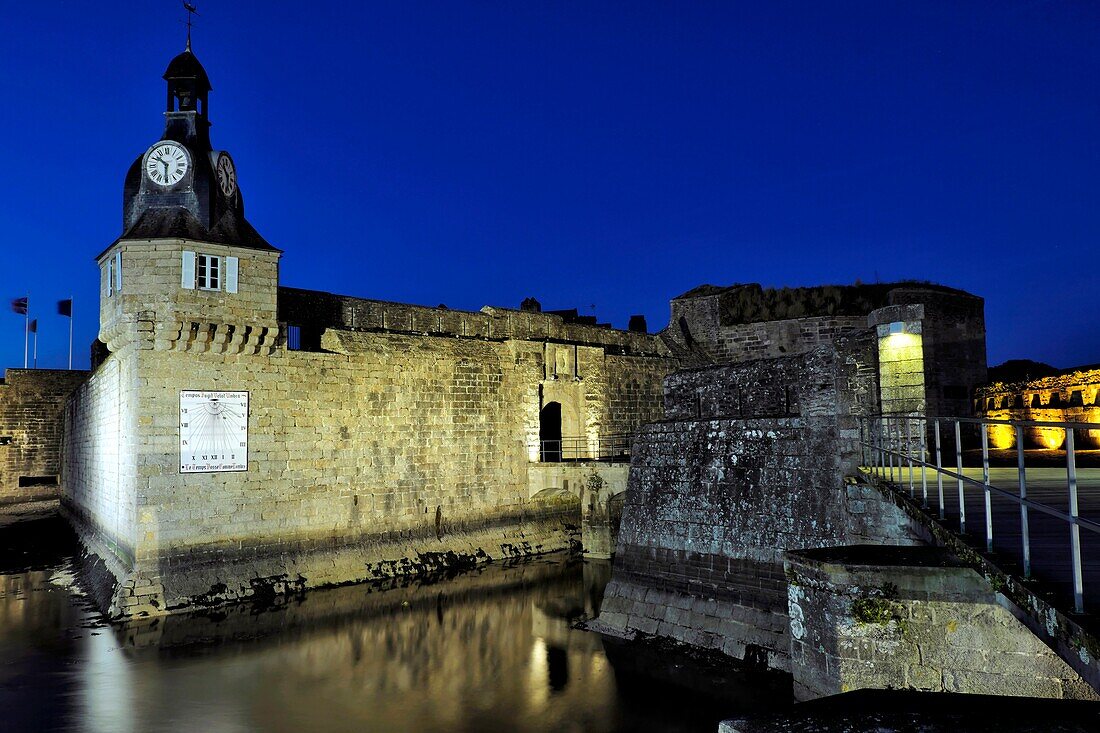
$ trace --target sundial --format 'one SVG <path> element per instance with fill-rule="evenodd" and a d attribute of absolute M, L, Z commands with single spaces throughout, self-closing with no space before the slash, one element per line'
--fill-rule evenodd
<path fill-rule="evenodd" d="M 218 391 L 182 390 L 179 399 L 180 418 L 179 427 L 180 449 L 179 459 L 180 473 L 200 473 L 247 470 L 247 458 L 249 395 L 248 391 Z"/>

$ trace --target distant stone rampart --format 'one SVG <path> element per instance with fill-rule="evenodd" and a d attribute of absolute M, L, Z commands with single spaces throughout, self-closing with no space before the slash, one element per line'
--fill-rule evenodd
<path fill-rule="evenodd" d="M 1100 368 L 1067 369 L 1061 373 L 1017 382 L 996 382 L 977 388 L 974 398 L 975 414 L 992 419 L 1100 423 Z M 1056 428 L 1042 427 L 1029 427 L 1024 430 L 1025 448 L 1060 449 L 1065 445 L 1065 432 Z M 987 428 L 992 448 L 1015 448 L 1015 431 L 1009 426 L 994 425 Z M 1076 448 L 1100 449 L 1100 430 L 1078 430 Z"/>
<path fill-rule="evenodd" d="M 302 328 L 304 342 L 319 339 L 320 332 L 328 328 L 355 331 L 382 331 L 398 333 L 498 340 L 553 341 L 574 344 L 599 346 L 614 354 L 671 356 L 671 352 L 661 336 L 580 323 L 572 323 L 557 314 L 516 310 L 487 306 L 476 312 L 381 301 L 287 287 L 278 287 L 278 316 L 280 321 Z"/>
<path fill-rule="evenodd" d="M 66 399 L 87 377 L 87 371 L 38 369 L 8 369 L 0 383 L 0 504 L 17 504 L 58 498 L 61 448 L 63 436 L 63 410 Z"/>
<path fill-rule="evenodd" d="M 670 324 L 664 335 L 670 346 L 694 358 L 697 364 L 732 363 L 797 355 L 830 344 L 837 338 L 865 331 L 869 326 L 882 329 L 884 337 L 893 323 L 907 328 L 906 354 L 891 348 L 879 355 L 883 361 L 908 361 L 912 369 L 902 364 L 884 385 L 881 409 L 886 412 L 917 412 L 942 415 L 969 415 L 971 390 L 986 381 L 984 299 L 962 291 L 926 283 L 900 282 L 894 283 L 772 289 L 753 284 L 725 287 L 701 286 L 672 300 Z"/>

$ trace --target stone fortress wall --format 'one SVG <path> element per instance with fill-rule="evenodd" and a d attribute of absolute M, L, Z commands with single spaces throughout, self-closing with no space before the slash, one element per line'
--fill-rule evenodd
<path fill-rule="evenodd" d="M 918 541 L 919 535 L 903 513 L 871 489 L 844 482 L 859 460 L 857 416 L 877 411 L 875 337 L 865 332 L 796 355 L 679 372 L 666 378 L 666 420 L 642 428 L 635 443 L 614 571 L 596 628 L 616 634 L 649 633 L 721 650 L 736 657 L 766 658 L 771 666 L 789 671 L 789 623 L 783 561 L 787 550 L 862 542 L 880 544 Z"/>
<path fill-rule="evenodd" d="M 896 289 L 889 293 L 890 305 L 874 311 L 868 318 L 868 325 L 874 327 L 879 337 L 879 350 L 882 409 L 884 413 L 919 413 L 938 416 L 971 416 L 970 397 L 975 389 L 987 381 L 986 338 L 983 299 L 960 291 L 938 288 L 914 286 Z M 891 324 L 901 324 L 901 333 L 891 334 Z"/>
<path fill-rule="evenodd" d="M 634 447 L 613 576 L 597 628 L 617 634 L 648 633 L 671 637 L 790 670 L 790 635 L 784 562 L 788 551 L 854 544 L 915 544 L 925 533 L 873 488 L 852 480 L 861 457 L 859 417 L 890 411 L 932 413 L 958 409 L 954 401 L 985 379 L 983 300 L 962 292 L 920 282 L 769 290 L 752 285 L 717 288 L 704 285 L 674 300 L 668 336 L 685 361 L 706 365 L 674 373 L 665 379 L 665 419 L 640 430 Z"/>
<path fill-rule="evenodd" d="M 87 376 L 87 372 L 78 370 L 26 369 L 8 369 L 0 383 L 0 505 L 24 504 L 59 499 L 60 451 L 63 433 L 63 413 L 66 399 Z"/>
<path fill-rule="evenodd" d="M 560 315 L 487 306 L 480 311 L 465 311 L 344 296 L 323 292 L 280 286 L 278 290 L 278 316 L 280 321 L 303 327 L 303 345 L 310 341 L 309 330 L 315 334 L 314 341 L 324 329 L 372 331 L 488 339 L 513 339 L 599 346 L 611 353 L 636 355 L 669 356 L 669 349 L 660 335 L 618 330 L 603 326 L 571 322 Z"/>
<path fill-rule="evenodd" d="M 280 332 L 276 317 L 277 310 L 278 252 L 248 249 L 173 239 L 120 240 L 99 256 L 100 278 L 100 339 L 112 353 L 132 344 L 145 348 L 242 353 L 257 353 L 273 349 Z M 236 292 L 181 287 L 181 255 L 197 250 L 220 257 L 234 256 L 238 260 Z M 109 268 L 109 263 L 120 265 L 121 271 Z"/>
<path fill-rule="evenodd" d="M 969 293 L 927 283 L 905 282 L 800 288 L 765 289 L 756 284 L 727 287 L 701 286 L 672 300 L 667 339 L 696 364 L 731 363 L 793 355 L 830 343 L 837 338 L 874 327 L 880 339 L 879 363 L 885 365 L 880 386 L 881 412 L 919 412 L 940 415 L 970 415 L 970 392 L 986 380 L 984 300 Z M 888 339 L 892 324 L 899 333 Z"/>
<path fill-rule="evenodd" d="M 925 553 L 932 532 L 884 491 L 859 478 L 861 418 L 885 411 L 953 415 L 970 407 L 965 398 L 985 377 L 983 301 L 961 292 L 925 286 L 872 292 L 787 293 L 700 289 L 708 309 L 725 297 L 734 298 L 717 312 L 732 322 L 717 329 L 695 328 L 686 315 L 677 336 L 684 351 L 734 362 L 680 371 L 665 378 L 665 420 L 643 427 L 635 440 L 612 578 L 593 630 L 629 637 L 642 633 L 668 637 L 792 673 L 798 699 L 870 687 L 1096 699 L 1087 682 L 1005 608 L 991 584 L 971 569 L 950 567 Z M 760 308 L 781 316 L 815 302 L 838 312 L 853 303 L 874 307 L 842 334 L 822 339 L 824 330 L 841 328 L 836 312 L 812 313 L 802 342 L 786 322 L 751 327 L 757 338 L 743 338 Z M 724 336 L 737 332 L 738 352 Z"/>
<path fill-rule="evenodd" d="M 392 304 L 277 287 L 277 272 L 264 252 L 255 262 L 240 259 L 240 287 L 278 292 L 278 338 L 257 337 L 269 317 L 246 304 L 238 314 L 229 293 L 188 291 L 179 299 L 143 296 L 178 290 L 170 264 L 195 242 L 157 242 L 123 248 L 124 294 L 140 304 L 108 311 L 105 330 L 112 353 L 68 404 L 63 507 L 113 579 L 101 602 L 116 616 L 153 614 L 292 590 L 431 570 L 572 547 L 580 536 L 581 508 L 576 496 L 532 496 L 528 468 L 539 456 L 540 409 L 551 398 L 565 402 L 580 436 L 597 440 L 609 430 L 628 432 L 660 411 L 661 379 L 677 364 L 661 337 L 566 322 L 561 316 L 496 309 L 475 313 Z M 180 390 L 248 391 L 249 407 L 248 471 L 192 474 L 179 472 Z M 287 348 L 288 325 L 300 328 L 301 349 Z"/>
<path fill-rule="evenodd" d="M 381 333 L 483 340 L 494 342 L 513 340 L 544 344 L 540 379 L 547 393 L 564 384 L 585 382 L 579 410 L 585 413 L 585 427 L 595 435 L 628 435 L 640 425 L 661 418 L 662 380 L 678 363 L 663 334 L 648 334 L 568 321 L 560 315 L 487 306 L 478 312 L 388 302 L 285 287 L 279 287 L 278 321 L 300 328 L 302 349 L 319 348 L 323 331 Z M 328 346 L 340 351 L 334 340 Z M 537 439 L 537 425 L 530 439 Z"/>
<path fill-rule="evenodd" d="M 1078 367 L 1035 378 L 1009 382 L 999 381 L 979 387 L 974 394 L 973 408 L 976 415 L 990 419 L 1062 422 L 1100 422 L 1100 367 Z M 1024 431 L 1024 448 L 1061 449 L 1065 444 L 1065 431 L 1056 428 L 1030 427 Z M 992 425 L 987 427 L 990 447 L 1000 449 L 1013 448 L 1017 445 L 1014 429 L 1009 426 Z M 1100 448 L 1100 431 L 1076 430 L 1074 447 L 1086 449 Z"/>
<path fill-rule="evenodd" d="M 843 287 L 764 292 L 757 286 L 738 286 L 673 303 L 673 327 L 655 335 L 576 322 L 557 314 L 487 307 L 476 312 L 398 304 L 278 286 L 277 252 L 231 248 L 238 266 L 237 292 L 179 287 L 180 256 L 216 248 L 196 241 L 120 240 L 99 257 L 123 275 L 109 284 L 105 266 L 101 336 L 112 353 L 70 402 L 67 412 L 63 507 L 115 580 L 105 603 L 114 615 L 152 614 L 298 588 L 353 581 L 564 548 L 577 541 L 583 508 L 569 492 L 541 491 L 548 475 L 536 475 L 543 406 L 559 403 L 560 434 L 597 447 L 604 438 L 629 434 L 663 416 L 684 424 L 723 420 L 721 455 L 749 450 L 771 463 L 770 447 L 750 446 L 758 432 L 786 431 L 783 444 L 803 447 L 782 460 L 786 477 L 765 473 L 769 490 L 786 491 L 803 463 L 826 472 L 811 478 L 844 498 L 840 465 L 848 463 L 856 430 L 852 411 L 874 412 L 879 401 L 873 333 L 849 310 L 900 299 L 907 286 L 880 286 L 872 300 Z M 250 403 L 248 471 L 189 474 L 179 472 L 180 390 L 248 391 Z M 685 437 L 661 426 L 642 431 L 635 454 L 668 457 L 701 451 L 694 426 Z M 714 348 L 713 333 L 733 340 L 730 329 L 771 335 L 738 352 Z M 755 487 L 761 476 L 745 462 L 730 474 Z M 736 364 L 686 372 L 662 380 L 684 364 L 713 364 L 721 359 Z M 799 328 L 752 320 L 778 314 Z M 745 562 L 768 562 L 774 576 L 782 560 L 744 557 Z M 709 329 L 703 306 L 717 314 L 718 332 Z M 971 299 L 980 300 L 942 288 L 945 300 Z M 600 505 L 588 513 L 617 515 L 617 509 Z M 667 550 L 690 536 L 671 533 Z M 837 370 L 819 384 L 807 375 Z M 743 361 L 761 352 L 772 358 Z"/>

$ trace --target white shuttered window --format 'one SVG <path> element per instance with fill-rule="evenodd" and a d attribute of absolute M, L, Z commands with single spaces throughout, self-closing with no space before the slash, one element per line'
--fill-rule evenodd
<path fill-rule="evenodd" d="M 196 256 L 194 251 L 182 251 L 182 271 L 181 286 L 185 289 L 195 289 L 195 264 Z"/>
<path fill-rule="evenodd" d="M 226 256 L 225 261 L 225 291 L 228 293 L 237 293 L 238 289 L 238 274 L 239 262 L 237 257 Z"/>
<path fill-rule="evenodd" d="M 182 271 L 181 286 L 186 289 L 223 290 L 228 293 L 238 293 L 239 261 L 238 257 L 211 255 L 189 251 L 182 251 Z"/>

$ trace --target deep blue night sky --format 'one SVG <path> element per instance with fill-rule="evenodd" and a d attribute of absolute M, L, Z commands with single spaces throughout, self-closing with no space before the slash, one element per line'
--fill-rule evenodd
<path fill-rule="evenodd" d="M 667 324 L 668 299 L 701 283 L 759 282 L 777 286 L 916 278 L 957 286 L 986 297 L 990 363 L 1030 357 L 1063 366 L 1100 361 L 1096 332 L 1100 181 L 1100 5 L 1092 2 L 573 2 L 200 2 L 193 48 L 211 76 L 212 143 L 234 155 L 250 222 L 283 251 L 282 284 L 396 301 L 474 309 L 486 304 L 514 307 L 531 294 L 547 308 L 577 307 L 624 328 L 630 313 L 645 313 L 652 331 Z M 176 0 L 4 3 L 0 35 L 4 122 L 0 184 L 0 294 L 6 299 L 29 292 L 41 323 L 39 366 L 63 367 L 68 325 L 53 309 L 58 298 L 76 296 L 76 364 L 84 367 L 97 324 L 95 256 L 120 234 L 122 181 L 127 167 L 163 130 L 164 66 L 184 45 L 183 11 Z M 9 311 L 0 320 L 0 366 L 22 366 L 22 319 Z"/>

